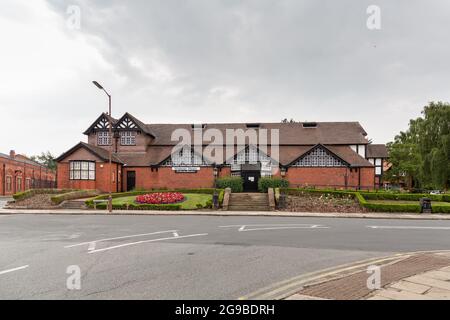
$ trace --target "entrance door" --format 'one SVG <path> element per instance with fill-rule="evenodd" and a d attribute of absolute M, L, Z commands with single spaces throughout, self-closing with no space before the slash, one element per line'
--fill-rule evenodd
<path fill-rule="evenodd" d="M 241 174 L 243 181 L 243 185 L 244 191 L 249 192 L 256 192 L 258 189 L 258 181 L 260 177 L 260 171 L 243 171 Z"/>
<path fill-rule="evenodd" d="M 136 172 L 134 171 L 127 171 L 127 191 L 131 191 L 135 189 L 136 185 Z"/>

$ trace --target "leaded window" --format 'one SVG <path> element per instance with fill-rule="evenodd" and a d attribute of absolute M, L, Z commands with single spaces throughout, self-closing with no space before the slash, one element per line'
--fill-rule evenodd
<path fill-rule="evenodd" d="M 198 154 L 191 148 L 187 147 L 184 147 L 179 150 L 173 153 L 170 158 L 163 162 L 162 166 L 193 166 L 191 165 L 200 166 L 205 166 L 209 164 L 201 158 L 203 157 Z"/>
<path fill-rule="evenodd" d="M 89 161 L 71 161 L 69 164 L 69 176 L 70 180 L 95 180 L 95 162 Z"/>
<path fill-rule="evenodd" d="M 136 132 L 134 131 L 122 131 L 121 133 L 120 131 L 121 145 L 126 146 L 130 146 L 136 145 Z"/>
<path fill-rule="evenodd" d="M 97 144 L 101 146 L 104 146 L 111 145 L 111 140 L 110 135 L 108 131 L 99 131 L 97 134 Z"/>
<path fill-rule="evenodd" d="M 316 148 L 305 156 L 295 162 L 292 166 L 303 167 L 338 167 L 345 166 L 345 163 L 343 161 L 332 155 L 325 150 L 321 148 Z"/>

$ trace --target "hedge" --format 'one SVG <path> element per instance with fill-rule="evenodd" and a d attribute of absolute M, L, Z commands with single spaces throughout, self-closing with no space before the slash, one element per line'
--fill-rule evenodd
<path fill-rule="evenodd" d="M 56 195 L 51 197 L 51 201 L 55 204 L 58 205 L 65 201 L 70 200 L 84 198 L 96 196 L 100 193 L 98 190 L 80 190 L 78 191 L 73 191 Z"/>
<path fill-rule="evenodd" d="M 418 194 L 396 193 L 379 192 L 377 193 L 361 192 L 365 199 L 372 200 L 395 200 L 414 201 L 418 201 L 423 197 L 429 198 L 433 201 L 440 201 L 449 202 L 449 197 L 445 195 Z M 448 200 L 444 200 L 444 198 L 447 199 Z"/>
<path fill-rule="evenodd" d="M 216 180 L 216 184 L 218 188 L 223 189 L 230 188 L 233 193 L 243 192 L 243 179 L 240 177 L 223 177 Z"/>
<path fill-rule="evenodd" d="M 80 191 L 76 189 L 31 189 L 26 191 L 17 193 L 13 195 L 14 200 L 18 201 L 26 199 L 39 194 L 58 194 L 76 191 Z"/>
<path fill-rule="evenodd" d="M 306 193 L 313 193 L 330 194 L 342 196 L 351 196 L 357 199 L 361 206 L 375 212 L 399 212 L 420 213 L 421 209 L 419 202 L 419 198 L 430 196 L 442 196 L 440 195 L 408 194 L 371 193 L 340 190 L 331 190 L 305 189 L 281 188 L 280 191 L 290 195 L 296 195 Z M 407 200 L 412 201 L 417 200 L 417 204 L 406 204 L 398 203 L 400 204 L 384 203 L 370 203 L 366 200 Z M 432 213 L 450 213 L 450 206 L 434 205 L 432 204 Z M 434 201 L 443 201 L 445 198 L 436 197 Z M 387 198 L 392 195 L 393 196 L 401 195 L 397 198 Z M 430 198 L 433 202 L 433 197 L 429 197 Z M 378 194 L 381 197 L 377 197 Z"/>
<path fill-rule="evenodd" d="M 113 209 L 116 210 L 161 210 L 176 211 L 181 210 L 181 205 L 179 204 L 157 204 L 159 205 L 153 204 L 113 204 Z M 100 203 L 96 205 L 97 209 L 106 209 L 107 207 L 107 203 Z"/>
<path fill-rule="evenodd" d="M 261 192 L 267 192 L 269 188 L 286 188 L 289 186 L 289 182 L 285 179 L 279 178 L 265 177 L 261 177 L 258 182 L 258 190 Z"/>

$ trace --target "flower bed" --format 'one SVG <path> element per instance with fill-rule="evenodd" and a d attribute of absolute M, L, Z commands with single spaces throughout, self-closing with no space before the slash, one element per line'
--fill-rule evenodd
<path fill-rule="evenodd" d="M 154 193 L 136 196 L 136 202 L 139 204 L 172 204 L 181 202 L 185 200 L 185 198 L 183 194 L 178 192 L 167 192 L 163 193 Z"/>

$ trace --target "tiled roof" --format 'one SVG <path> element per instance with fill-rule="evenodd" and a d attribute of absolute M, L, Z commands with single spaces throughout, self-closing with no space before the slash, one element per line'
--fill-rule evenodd
<path fill-rule="evenodd" d="M 11 158 L 10 155 L 4 154 L 5 153 L 0 153 L 0 157 L 3 158 L 21 163 L 25 163 L 31 165 L 40 167 L 48 169 L 47 167 L 32 160 L 22 155 L 18 154 L 17 154 L 15 158 Z"/>
<path fill-rule="evenodd" d="M 318 122 L 316 128 L 304 128 L 302 123 L 261 123 L 259 129 L 279 129 L 279 145 L 304 145 L 327 144 L 343 145 L 360 144 L 367 144 L 366 133 L 358 122 Z M 153 145 L 174 145 L 178 143 L 171 140 L 171 134 L 177 129 L 185 129 L 192 133 L 193 131 L 191 124 L 146 124 L 147 128 L 153 132 L 156 137 Z M 248 129 L 245 123 L 220 123 L 218 124 L 206 124 L 203 130 L 212 129 L 218 129 L 222 134 L 225 140 L 226 134 L 226 129 L 241 129 L 245 131 Z M 268 141 L 270 145 L 270 131 Z"/>
<path fill-rule="evenodd" d="M 367 152 L 366 157 L 369 158 L 388 158 L 388 150 L 385 144 L 370 144 L 368 145 L 367 146 Z"/>
<path fill-rule="evenodd" d="M 109 154 L 108 150 L 82 142 L 80 142 L 69 150 L 61 155 L 57 158 L 56 157 L 56 161 L 60 161 L 62 160 L 80 148 L 84 148 L 86 149 L 104 161 L 109 161 Z M 113 153 L 112 156 L 112 161 L 116 163 L 123 163 L 123 162 L 120 158 L 120 157 Z"/>

